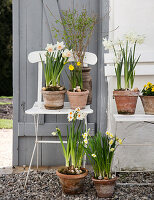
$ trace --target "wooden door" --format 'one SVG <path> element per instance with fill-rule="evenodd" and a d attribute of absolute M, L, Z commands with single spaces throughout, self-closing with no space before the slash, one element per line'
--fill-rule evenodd
<path fill-rule="evenodd" d="M 50 13 L 48 7 L 56 18 L 60 19 L 61 15 L 60 10 L 69 9 L 74 9 L 80 10 L 84 7 L 90 12 L 97 14 L 99 18 L 102 14 L 102 8 L 103 6 L 102 1 L 86 0 L 32 0 L 13 0 L 13 15 L 14 19 L 13 23 L 14 43 L 13 63 L 14 95 L 14 130 L 13 153 L 13 165 L 28 165 L 30 160 L 35 138 L 34 131 L 33 117 L 25 115 L 25 110 L 31 108 L 37 99 L 37 64 L 33 64 L 29 63 L 27 57 L 30 52 L 37 50 L 43 50 L 46 46 L 47 43 L 55 43 L 56 41 L 51 30 L 55 19 Z M 102 22 L 99 22 L 96 27 L 87 51 L 94 53 L 99 56 L 98 63 L 94 66 L 92 66 L 91 74 L 93 82 L 93 96 L 91 108 L 95 111 L 93 114 L 89 115 L 88 120 L 88 125 L 91 129 L 91 133 L 94 134 L 97 127 L 100 129 L 106 128 L 106 99 L 107 95 L 106 90 L 103 65 L 102 61 Z M 67 116 L 54 115 L 45 115 L 40 117 L 39 128 L 39 140 L 59 140 L 55 137 L 53 138 L 50 133 L 54 130 L 56 126 L 60 126 L 63 131 L 67 125 Z M 39 144 L 39 165 L 60 165 L 64 164 L 64 158 L 63 160 L 61 145 L 57 144 Z M 63 81 L 68 88 L 68 81 L 65 73 L 63 76 Z M 33 165 L 36 165 L 36 159 L 34 159 Z M 65 130 L 62 135 L 65 137 Z M 60 37 L 58 41 L 62 41 Z"/>

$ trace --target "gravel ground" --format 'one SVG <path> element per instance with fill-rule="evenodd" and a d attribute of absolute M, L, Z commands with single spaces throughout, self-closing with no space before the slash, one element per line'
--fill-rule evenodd
<path fill-rule="evenodd" d="M 58 179 L 55 173 L 55 170 L 52 170 L 41 172 L 32 171 L 29 178 L 26 190 L 23 187 L 26 175 L 25 172 L 14 174 L 5 175 L 1 175 L 0 180 L 0 199 L 12 199 L 10 200 L 16 199 L 16 200 L 30 199 L 45 200 L 43 199 L 60 200 L 78 200 L 83 199 L 88 200 L 96 200 L 100 198 L 97 198 L 95 189 L 91 180 L 91 174 L 90 172 L 85 181 L 84 190 L 83 194 L 77 195 L 69 196 L 62 193 L 61 187 Z M 130 176 L 127 172 L 124 181 L 124 175 L 123 175 L 119 174 L 119 180 L 115 190 L 115 193 L 112 199 L 121 200 L 149 200 L 154 200 L 154 178 L 153 180 L 153 184 L 147 185 L 140 185 L 137 183 L 142 182 L 143 177 L 149 181 L 150 175 L 154 176 L 154 173 L 146 173 L 141 175 L 140 173 L 130 173 Z M 131 185 L 129 184 L 125 185 L 125 183 L 121 184 L 123 182 L 130 181 L 133 180 L 136 185 Z M 152 180 L 150 179 L 150 180 L 152 184 Z"/>

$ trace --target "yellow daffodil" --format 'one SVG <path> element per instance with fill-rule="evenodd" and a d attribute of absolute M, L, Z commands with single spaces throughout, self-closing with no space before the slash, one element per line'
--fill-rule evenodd
<path fill-rule="evenodd" d="M 113 140 L 110 140 L 109 143 L 111 146 L 113 144 Z"/>
<path fill-rule="evenodd" d="M 145 83 L 144 87 L 145 89 L 147 85 Z"/>
<path fill-rule="evenodd" d="M 96 155 L 97 154 L 92 154 L 92 158 L 93 156 L 95 159 Z"/>
<path fill-rule="evenodd" d="M 69 70 L 72 71 L 74 70 L 74 66 L 73 65 L 69 65 Z"/>
<path fill-rule="evenodd" d="M 119 144 L 122 144 L 122 140 L 120 139 L 118 140 Z"/>
<path fill-rule="evenodd" d="M 150 86 L 153 84 L 150 82 L 148 82 L 147 85 Z"/>
<path fill-rule="evenodd" d="M 151 91 L 154 92 L 154 86 Z"/>
<path fill-rule="evenodd" d="M 113 152 L 114 150 L 114 148 L 111 148 L 110 151 Z"/>
<path fill-rule="evenodd" d="M 81 62 L 77 62 L 77 66 L 80 66 L 81 64 Z"/>

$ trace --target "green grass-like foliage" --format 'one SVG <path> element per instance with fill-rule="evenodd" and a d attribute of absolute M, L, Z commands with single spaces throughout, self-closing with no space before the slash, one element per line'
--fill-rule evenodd
<path fill-rule="evenodd" d="M 94 173 L 94 177 L 98 179 L 102 179 L 105 177 L 109 178 L 108 179 L 112 178 L 111 170 L 111 166 L 115 150 L 119 144 L 120 143 L 122 143 L 122 140 L 115 137 L 111 134 L 108 132 L 105 133 L 107 134 L 102 136 L 101 132 L 97 132 L 95 136 L 94 137 L 88 136 L 88 144 L 86 148 L 85 149 L 87 155 L 93 167 Z"/>
<path fill-rule="evenodd" d="M 7 102 L 0 102 L 0 105 L 9 105 L 13 103 Z"/>
<path fill-rule="evenodd" d="M 56 132 L 51 133 L 54 135 L 58 134 L 58 136 L 62 146 L 64 158 L 65 158 L 65 163 L 66 167 L 68 167 L 72 166 L 75 168 L 81 169 L 80 168 L 81 166 L 84 153 L 84 150 L 82 133 L 85 131 L 82 119 L 81 118 L 81 114 L 77 111 L 73 112 L 70 112 L 73 114 L 69 114 L 69 118 L 68 116 L 69 121 L 73 121 L 72 122 L 70 126 L 71 127 L 67 127 L 67 143 L 65 148 L 62 138 L 61 130 L 58 128 L 56 128 Z M 79 123 L 77 123 L 78 120 L 76 119 L 80 119 Z"/>
<path fill-rule="evenodd" d="M 60 80 L 60 76 L 65 65 L 64 62 L 67 62 L 68 58 L 66 58 L 66 59 L 62 57 L 62 52 L 60 51 L 56 52 L 49 53 L 51 52 L 46 52 L 46 65 L 44 65 L 44 63 L 41 58 L 44 74 L 45 75 L 46 87 L 50 86 L 51 83 L 52 85 L 53 86 L 57 86 L 55 85 L 59 84 Z"/>
<path fill-rule="evenodd" d="M 14 97 L 12 96 L 0 96 L 0 100 L 2 97 L 2 99 L 7 98 L 8 99 L 12 99 Z"/>
<path fill-rule="evenodd" d="M 0 129 L 4 128 L 5 129 L 12 129 L 13 127 L 13 120 L 5 119 L 0 119 Z"/>

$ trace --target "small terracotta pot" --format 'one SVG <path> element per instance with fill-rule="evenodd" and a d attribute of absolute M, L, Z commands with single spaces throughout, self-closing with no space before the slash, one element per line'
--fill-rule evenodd
<path fill-rule="evenodd" d="M 75 92 L 67 91 L 68 98 L 70 103 L 71 109 L 76 109 L 74 108 L 80 107 L 80 109 L 84 109 L 87 103 L 87 100 L 89 92 L 88 90 L 84 90 L 86 91 L 79 92 Z"/>
<path fill-rule="evenodd" d="M 128 90 L 124 91 L 113 91 L 113 97 L 115 98 L 117 109 L 118 114 L 126 114 L 130 115 L 135 113 L 136 106 L 138 97 L 139 96 L 139 92 L 131 91 Z"/>
<path fill-rule="evenodd" d="M 88 173 L 88 170 L 84 168 L 81 169 L 86 171 L 85 172 L 85 173 L 77 175 L 68 175 L 60 173 L 57 169 L 56 173 L 59 178 L 60 182 L 61 183 L 63 192 L 67 194 L 78 194 L 82 192 L 83 190 L 84 180 Z"/>
<path fill-rule="evenodd" d="M 140 96 L 144 109 L 146 115 L 147 114 L 154 115 L 154 96 Z"/>
<path fill-rule="evenodd" d="M 82 74 L 83 88 L 87 89 L 89 92 L 89 93 L 87 101 L 87 105 L 90 105 L 92 102 L 92 78 L 90 74 L 91 68 L 89 67 L 82 67 Z"/>
<path fill-rule="evenodd" d="M 93 178 L 92 179 L 92 180 L 94 183 L 96 189 L 97 195 L 98 197 L 103 198 L 108 198 L 112 197 L 112 196 L 114 192 L 115 185 L 117 178 L 117 177 L 114 178 L 107 180 L 102 179 L 104 180 L 100 180 Z"/>
<path fill-rule="evenodd" d="M 42 90 L 43 97 L 44 103 L 45 108 L 48 109 L 53 110 L 58 109 L 62 109 L 64 105 L 64 99 L 66 91 L 67 90 L 57 91 L 44 91 Z"/>

